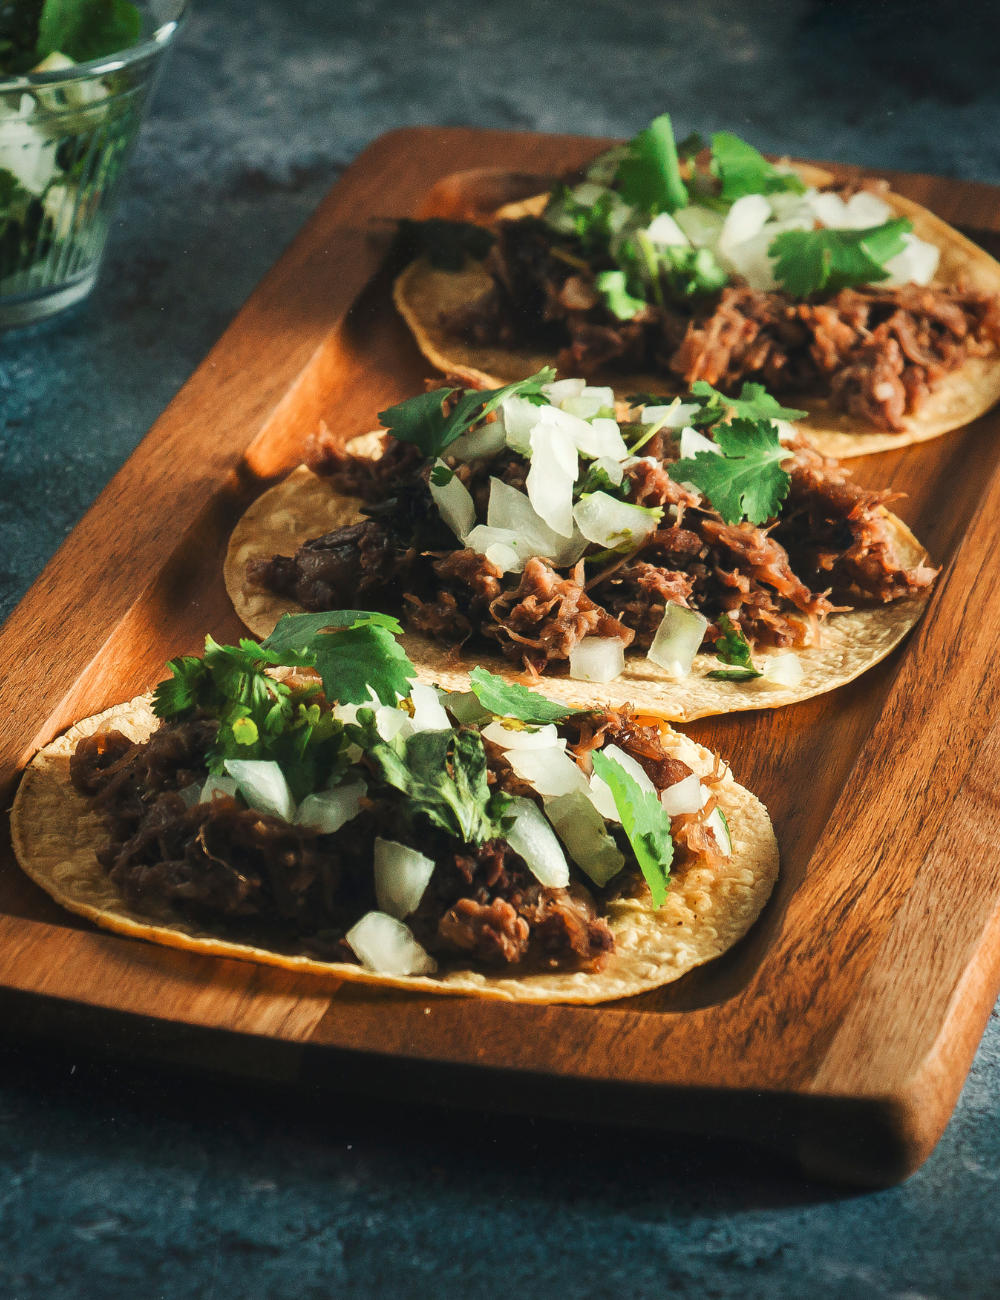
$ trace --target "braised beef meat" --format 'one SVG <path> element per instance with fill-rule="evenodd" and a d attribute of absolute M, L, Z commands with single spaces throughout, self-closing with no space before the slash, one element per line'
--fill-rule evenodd
<path fill-rule="evenodd" d="M 593 290 L 594 274 L 612 266 L 594 263 L 588 250 L 565 237 L 555 237 L 539 219 L 499 223 L 499 236 L 485 264 L 495 283 L 479 300 L 442 317 L 443 325 L 473 343 L 507 346 L 548 345 L 566 374 L 590 374 L 600 368 L 634 372 L 653 370 L 678 377 L 688 387 L 698 379 L 732 393 L 746 380 L 762 381 L 770 390 L 827 396 L 834 408 L 865 420 L 875 429 L 902 429 L 904 416 L 918 411 L 935 384 L 970 357 L 995 352 L 1000 345 L 1000 298 L 968 287 L 871 286 L 843 290 L 824 301 L 797 301 L 782 291 L 759 291 L 737 283 L 711 295 L 647 306 L 628 322 L 617 319 Z"/>
<path fill-rule="evenodd" d="M 145 744 L 135 744 L 114 730 L 81 740 L 71 763 L 72 784 L 104 814 L 110 838 L 98 851 L 98 861 L 123 891 L 128 907 L 154 917 L 180 916 L 241 939 L 297 950 L 302 946 L 336 960 L 354 960 L 343 938 L 350 926 L 377 905 L 372 864 L 375 836 L 410 841 L 413 835 L 398 801 L 377 797 L 333 836 L 245 808 L 232 798 L 216 794 L 211 802 L 190 804 L 182 792 L 206 778 L 205 754 L 218 728 L 212 721 L 164 722 Z M 496 967 L 529 960 L 547 967 L 594 967 L 615 943 L 588 890 L 576 883 L 565 889 L 543 888 L 516 853 L 502 840 L 477 846 L 459 845 L 438 832 L 428 832 L 417 846 L 437 863 L 421 905 L 408 922 L 428 950 Z"/>

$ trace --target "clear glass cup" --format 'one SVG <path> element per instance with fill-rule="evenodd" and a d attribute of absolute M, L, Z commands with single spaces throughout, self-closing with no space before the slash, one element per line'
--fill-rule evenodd
<path fill-rule="evenodd" d="M 0 78 L 0 329 L 36 323 L 82 300 L 96 282 L 118 187 L 164 59 L 186 15 L 189 0 L 137 0 L 143 24 L 138 44 L 111 56 L 52 70 Z"/>

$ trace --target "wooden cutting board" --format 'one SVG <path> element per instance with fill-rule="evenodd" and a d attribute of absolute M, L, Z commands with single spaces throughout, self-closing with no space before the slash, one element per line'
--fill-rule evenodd
<path fill-rule="evenodd" d="M 1000 751 L 1000 609 L 1000 476 L 995 467 L 998 415 L 923 446 L 852 462 L 858 480 L 908 494 L 895 507 L 944 567 L 925 618 L 902 649 L 850 687 L 787 709 L 705 720 L 684 729 L 723 756 L 770 808 L 781 848 L 781 881 L 755 930 L 725 957 L 656 993 L 596 1008 L 541 1007 L 391 994 L 247 964 L 193 956 L 102 933 L 60 910 L 16 868 L 5 820 L 0 851 L 0 1014 L 8 1025 L 286 1080 L 310 1080 L 463 1104 L 751 1137 L 788 1146 L 812 1174 L 866 1184 L 889 1184 L 914 1170 L 933 1148 L 954 1105 L 1000 983 L 1000 823 L 994 786 Z M 25 761 L 71 722 L 152 686 L 169 656 L 200 651 L 205 633 L 230 641 L 242 633 L 221 584 L 228 532 L 251 499 L 299 460 L 303 443 L 321 419 L 345 439 L 372 428 L 376 411 L 421 390 L 429 369 L 391 308 L 391 278 L 383 266 L 394 217 L 486 211 L 510 191 L 509 171 L 530 178 L 583 163 L 608 141 L 423 127 L 386 134 L 354 162 L 137 450 L 61 548 L 0 633 L 0 780 L 9 799 Z M 1000 189 L 899 173 L 893 185 L 992 248 L 1000 242 Z"/>

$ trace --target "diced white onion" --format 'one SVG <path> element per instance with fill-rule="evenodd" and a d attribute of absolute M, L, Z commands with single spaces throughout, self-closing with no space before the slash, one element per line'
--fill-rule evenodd
<path fill-rule="evenodd" d="M 644 508 L 620 501 L 604 492 L 595 492 L 580 500 L 573 510 L 573 517 L 584 537 L 604 547 L 614 547 L 624 544 L 637 544 L 657 528 L 659 522 L 657 517 Z"/>
<path fill-rule="evenodd" d="M 604 819 L 584 792 L 575 791 L 565 795 L 545 799 L 545 811 L 574 861 L 598 886 L 603 886 L 624 867 L 624 858 L 606 829 Z"/>
<path fill-rule="evenodd" d="M 590 800 L 604 819 L 620 823 L 621 819 L 610 786 L 595 774 L 591 777 L 589 795 Z"/>
<path fill-rule="evenodd" d="M 595 460 L 591 468 L 596 471 L 602 471 L 614 486 L 620 486 L 624 476 L 624 469 L 620 460 L 609 456 L 603 456 Z"/>
<path fill-rule="evenodd" d="M 420 903 L 435 867 L 434 861 L 417 850 L 393 841 L 375 837 L 373 859 L 376 897 L 381 911 L 400 920 L 414 912 Z"/>
<path fill-rule="evenodd" d="M 737 199 L 726 216 L 718 241 L 718 251 L 725 258 L 730 259 L 732 250 L 758 234 L 772 215 L 771 207 L 764 195 L 750 194 Z"/>
<path fill-rule="evenodd" d="M 607 192 L 606 187 L 593 182 L 587 181 L 575 186 L 571 192 L 574 202 L 585 207 L 592 207 L 602 195 Z M 565 383 L 578 382 L 576 381 L 561 381 Z"/>
<path fill-rule="evenodd" d="M 586 380 L 581 378 L 570 378 L 547 384 L 542 386 L 542 392 L 552 405 L 560 406 L 564 400 L 581 396 L 586 388 Z"/>
<path fill-rule="evenodd" d="M 860 229 L 869 228 L 884 224 L 894 216 L 893 211 L 889 205 L 870 192 L 862 190 L 853 195 L 847 202 L 846 206 L 855 228 Z"/>
<path fill-rule="evenodd" d="M 680 442 L 680 458 L 685 459 L 692 458 L 700 451 L 722 455 L 722 449 L 711 440 L 690 427 L 686 427 L 682 430 Z"/>
<path fill-rule="evenodd" d="M 375 719 L 376 729 L 383 740 L 390 741 L 402 733 L 403 738 L 411 734 L 413 729 L 408 713 L 401 709 L 391 706 L 381 706 L 375 710 Z"/>
<path fill-rule="evenodd" d="M 605 683 L 616 679 L 625 669 L 624 643 L 617 637 L 603 637 L 587 636 L 570 651 L 569 662 L 571 679 L 600 683 Z"/>
<path fill-rule="evenodd" d="M 457 475 L 453 474 L 449 482 L 443 486 L 435 484 L 432 476 L 429 483 L 430 491 L 442 519 L 458 538 L 463 541 L 475 524 L 475 507 L 472 497 Z M 440 457 L 435 463 L 436 467 L 448 468 Z"/>
<path fill-rule="evenodd" d="M 657 794 L 655 786 L 649 776 L 637 761 L 614 744 L 605 745 L 601 752 L 607 757 L 612 759 L 628 772 L 638 784 L 644 793 Z"/>
<path fill-rule="evenodd" d="M 484 555 L 502 574 L 508 572 L 523 572 L 523 562 L 516 551 L 511 545 L 504 543 L 496 543 L 489 546 Z"/>
<path fill-rule="evenodd" d="M 702 784 L 697 774 L 692 774 L 664 790 L 660 793 L 660 801 L 664 810 L 670 817 L 699 812 L 708 798 L 708 790 Z"/>
<path fill-rule="evenodd" d="M 192 807 L 201 802 L 202 787 L 196 782 L 178 789 L 177 793 L 184 803 L 187 808 Z"/>
<path fill-rule="evenodd" d="M 712 830 L 721 853 L 725 857 L 730 857 L 732 853 L 732 843 L 730 834 L 720 807 L 716 807 L 706 820 L 705 825 Z"/>
<path fill-rule="evenodd" d="M 583 420 L 584 429 L 572 432 L 577 449 L 586 456 L 593 458 L 609 457 L 619 461 L 628 455 L 628 450 L 621 435 L 618 423 L 613 418 L 599 417 L 588 422 Z"/>
<path fill-rule="evenodd" d="M 507 815 L 514 814 L 515 822 L 506 837 L 509 844 L 524 860 L 529 869 L 544 887 L 565 888 L 569 882 L 569 869 L 559 841 L 546 818 L 531 800 L 516 796 L 511 798 Z"/>
<path fill-rule="evenodd" d="M 560 567 L 574 564 L 588 545 L 587 539 L 576 529 L 568 539 L 555 533 L 537 513 L 526 495 L 499 479 L 492 479 L 487 523 L 490 528 L 512 532 L 518 540 L 512 544 L 524 561 L 534 556 L 541 556 L 550 559 Z"/>
<path fill-rule="evenodd" d="M 693 205 L 673 213 L 675 222 L 695 247 L 714 247 L 717 243 L 724 224 L 724 216 L 704 207 Z"/>
<path fill-rule="evenodd" d="M 505 755 L 513 771 L 541 795 L 557 796 L 579 790 L 586 793 L 590 790 L 588 780 L 573 759 L 563 749 L 551 747 L 543 749 L 528 749 L 508 750 Z"/>
<path fill-rule="evenodd" d="M 537 406 L 526 398 L 513 396 L 506 399 L 501 405 L 498 415 L 504 428 L 506 445 L 525 457 L 531 454 L 530 435 L 534 427 L 539 423 L 546 408 Z"/>
<path fill-rule="evenodd" d="M 302 800 L 295 814 L 294 823 L 313 827 L 323 834 L 333 834 L 360 812 L 360 799 L 367 793 L 364 782 L 351 782 L 311 793 Z"/>
<path fill-rule="evenodd" d="M 273 815 L 290 822 L 295 815 L 295 804 L 285 777 L 277 762 L 261 760 L 225 760 L 225 769 L 235 781 L 248 806 L 260 812 Z"/>
<path fill-rule="evenodd" d="M 852 218 L 845 202 L 838 194 L 831 192 L 819 192 L 809 191 L 805 197 L 815 217 L 826 227 L 832 229 L 843 229 L 852 227 Z"/>
<path fill-rule="evenodd" d="M 344 937 L 365 968 L 373 972 L 392 975 L 431 974 L 437 970 L 437 963 L 415 940 L 410 930 L 399 920 L 383 912 L 373 911 L 363 916 Z"/>
<path fill-rule="evenodd" d="M 527 495 L 534 510 L 556 534 L 566 538 L 571 537 L 573 530 L 572 496 L 579 465 L 576 445 L 570 433 L 557 425 L 543 421 L 533 429 L 531 435 L 531 464 L 526 482 Z"/>
<path fill-rule="evenodd" d="M 489 525 L 476 525 L 465 539 L 466 545 L 480 554 L 484 555 L 504 571 L 521 571 L 524 561 L 520 557 L 518 550 L 520 539 L 517 533 L 511 529 L 490 527 Z M 499 551 L 502 547 L 502 557 L 505 562 L 501 565 L 490 553 L 494 551 Z M 507 551 L 513 556 L 513 562 L 507 563 L 511 558 Z"/>
<path fill-rule="evenodd" d="M 481 730 L 482 736 L 505 750 L 516 750 L 565 749 L 566 741 L 558 737 L 556 726 L 551 724 L 529 729 L 517 729 L 506 727 L 500 720 L 495 720 Z"/>
<path fill-rule="evenodd" d="M 368 689 L 369 701 L 361 704 L 336 704 L 332 710 L 335 718 L 346 725 L 357 723 L 357 714 L 360 709 L 377 709 L 380 705 L 380 700 L 369 684 Z"/>
<path fill-rule="evenodd" d="M 793 424 L 789 421 L 778 419 L 774 419 L 770 422 L 777 428 L 778 432 L 779 441 L 785 443 L 796 437 L 797 433 Z"/>
<path fill-rule="evenodd" d="M 662 213 L 654 219 L 645 232 L 648 238 L 653 244 L 661 246 L 687 246 L 689 242 L 687 236 L 672 216 L 666 213 Z"/>
<path fill-rule="evenodd" d="M 708 621 L 703 615 L 672 602 L 667 602 L 664 616 L 657 630 L 648 654 L 650 660 L 677 677 L 687 676 L 703 641 Z"/>
<path fill-rule="evenodd" d="M 446 451 L 449 456 L 466 463 L 483 458 L 489 458 L 500 452 L 506 444 L 506 430 L 503 421 L 499 419 L 482 424 L 479 428 L 461 436 L 447 446 Z"/>
<path fill-rule="evenodd" d="M 839 195 L 829 192 L 808 191 L 804 198 L 815 217 L 829 229 L 865 229 L 882 225 L 892 217 L 892 209 L 875 195 L 861 190 L 845 203 Z"/>
<path fill-rule="evenodd" d="M 805 674 L 804 669 L 798 656 L 793 651 L 782 654 L 771 656 L 766 659 L 762 668 L 763 680 L 773 685 L 785 687 L 797 687 L 803 679 Z"/>
<path fill-rule="evenodd" d="M 414 709 L 411 724 L 414 733 L 423 731 L 446 730 L 451 728 L 451 724 L 439 699 L 437 691 L 431 686 L 420 683 L 414 683 L 411 688 L 411 699 Z"/>
<path fill-rule="evenodd" d="M 683 429 L 694 415 L 698 413 L 701 408 L 696 404 L 682 404 L 676 401 L 670 405 L 652 406 L 645 406 L 642 415 L 642 423 L 646 425 L 658 424 L 662 421 L 661 427 L 670 430 Z"/>
<path fill-rule="evenodd" d="M 884 263 L 884 267 L 890 274 L 890 278 L 884 283 L 890 286 L 896 286 L 912 282 L 919 285 L 929 285 L 937 270 L 940 257 L 940 250 L 935 244 L 920 240 L 911 233 L 903 233 L 902 238 L 907 245 L 901 252 Z"/>
<path fill-rule="evenodd" d="M 583 393 L 578 397 L 569 397 L 563 400 L 560 406 L 561 410 L 574 415 L 586 421 L 596 416 L 604 404 L 599 397 L 592 394 Z"/>

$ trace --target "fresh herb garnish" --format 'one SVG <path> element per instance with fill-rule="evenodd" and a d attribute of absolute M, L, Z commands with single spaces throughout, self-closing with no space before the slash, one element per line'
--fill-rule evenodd
<path fill-rule="evenodd" d="M 444 464 L 437 464 L 431 469 L 430 482 L 436 486 L 443 487 L 447 486 L 455 476 L 454 471 Z"/>
<path fill-rule="evenodd" d="M 442 388 L 421 394 L 379 413 L 378 418 L 398 440 L 415 443 L 428 459 L 439 457 L 444 449 L 478 422 L 497 409 L 507 397 L 520 396 L 544 406 L 547 402 L 541 388 L 555 380 L 556 370 L 547 366 L 529 378 L 492 390 L 471 390 L 462 396 L 450 415 L 445 415 L 443 407 L 445 400 L 458 390 L 451 388 Z"/>
<path fill-rule="evenodd" d="M 819 292 L 834 293 L 846 287 L 889 279 L 883 264 L 907 247 L 902 235 L 912 231 L 912 224 L 904 218 L 897 218 L 880 226 L 859 230 L 826 229 L 807 231 L 786 231 L 776 236 L 769 246 L 768 255 L 774 262 L 774 276 L 785 290 L 797 298 Z"/>
<path fill-rule="evenodd" d="M 796 174 L 781 172 L 764 158 L 754 147 L 729 132 L 719 132 L 712 135 L 712 171 L 722 182 L 721 199 L 728 204 L 748 194 L 769 194 L 782 192 L 805 193 L 806 186 Z"/>
<path fill-rule="evenodd" d="M 594 771 L 611 789 L 617 811 L 652 895 L 654 906 L 658 908 L 665 902 L 669 883 L 673 849 L 669 815 L 665 812 L 655 791 L 643 790 L 633 776 L 614 758 L 595 750 L 593 754 Z"/>
<path fill-rule="evenodd" d="M 773 424 L 738 418 L 727 424 L 721 422 L 713 430 L 713 438 L 724 454 L 700 451 L 694 457 L 676 461 L 667 466 L 670 477 L 679 483 L 690 482 L 707 497 L 727 524 L 736 524 L 745 518 L 757 526 L 776 515 L 789 490 L 790 476 L 779 463 L 793 454 L 780 443 L 777 429 Z"/>
<path fill-rule="evenodd" d="M 125 0 L 16 0 L 11 4 L 5 4 L 0 12 L 0 74 L 11 75 L 28 72 L 50 55 L 57 52 L 76 62 L 84 62 L 115 53 L 133 46 L 141 37 L 142 23 L 141 14 L 135 5 Z"/>
<path fill-rule="evenodd" d="M 496 238 L 487 228 L 470 223 L 433 218 L 420 221 L 404 218 L 398 221 L 398 231 L 394 249 L 397 255 L 408 262 L 424 255 L 435 269 L 456 272 L 462 270 L 467 256 L 480 262 L 487 256 Z"/>
<path fill-rule="evenodd" d="M 597 274 L 594 281 L 594 287 L 601 294 L 608 309 L 620 320 L 630 320 L 646 308 L 645 300 L 631 296 L 626 287 L 626 273 L 622 270 L 607 270 Z"/>
<path fill-rule="evenodd" d="M 371 688 L 383 704 L 395 705 L 398 696 L 408 696 L 417 671 L 396 640 L 403 630 L 395 617 L 380 613 L 341 610 L 314 614 L 284 615 L 259 650 L 278 656 L 268 662 L 286 664 L 305 664 L 316 668 L 322 677 L 324 692 L 329 700 L 344 703 L 369 703 Z"/>
<path fill-rule="evenodd" d="M 486 752 L 481 738 L 475 731 L 457 730 L 422 731 L 404 738 L 399 734 L 390 741 L 383 740 L 376 729 L 374 711 L 361 709 L 356 723 L 346 726 L 347 739 L 361 747 L 379 779 L 407 796 L 405 808 L 410 819 L 421 817 L 453 837 L 467 843 L 480 843 L 504 834 L 504 816 L 509 798 L 501 793 L 491 794 L 487 781 Z"/>
<path fill-rule="evenodd" d="M 809 412 L 783 407 L 758 383 L 744 383 L 739 398 L 729 397 L 719 392 L 705 381 L 695 381 L 691 387 L 691 394 L 703 402 L 702 411 L 693 418 L 693 423 L 699 425 L 713 424 L 730 414 L 735 417 L 758 421 L 771 421 L 775 420 L 794 421 L 805 417 Z"/>
<path fill-rule="evenodd" d="M 499 717 L 513 717 L 530 724 L 541 725 L 560 721 L 571 715 L 587 711 L 555 703 L 521 685 L 508 682 L 481 667 L 476 667 L 470 675 L 470 687 L 482 706 Z"/>
<path fill-rule="evenodd" d="M 299 800 L 329 778 L 340 765 L 343 727 L 330 710 L 323 711 L 309 697 L 318 694 L 318 687 L 293 689 L 265 674 L 264 668 L 280 664 L 293 667 L 305 664 L 310 658 L 308 652 L 270 652 L 247 638 L 237 646 L 222 646 L 207 636 L 204 660 L 189 656 L 169 662 L 172 678 L 159 684 L 153 696 L 153 711 L 158 717 L 169 719 L 191 715 L 197 710 L 219 721 L 219 730 L 206 758 L 210 773 L 222 774 L 226 759 L 276 760 L 280 765 L 294 797 Z"/>
<path fill-rule="evenodd" d="M 678 155 L 669 114 L 664 114 L 658 117 L 629 143 L 626 155 L 618 165 L 615 179 L 618 191 L 625 202 L 651 215 L 667 212 L 671 213 L 688 205 L 688 193 L 680 173 Z"/>
<path fill-rule="evenodd" d="M 708 677 L 713 679 L 743 681 L 763 676 L 753 665 L 750 645 L 740 627 L 731 620 L 727 614 L 723 614 L 718 622 L 724 634 L 715 641 L 715 648 L 720 661 L 733 666 L 726 670 L 718 669 L 708 673 Z"/>

